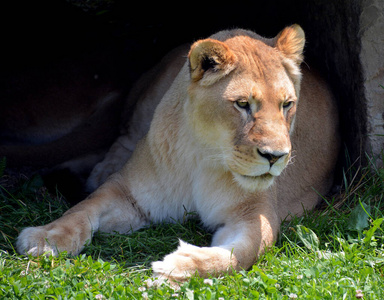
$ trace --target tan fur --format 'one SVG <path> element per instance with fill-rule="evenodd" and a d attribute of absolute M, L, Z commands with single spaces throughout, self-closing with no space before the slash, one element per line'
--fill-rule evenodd
<path fill-rule="evenodd" d="M 215 275 L 250 267 L 261 253 L 275 241 L 281 220 L 292 214 L 301 214 L 303 210 L 312 208 L 318 201 L 318 193 L 325 194 L 332 185 L 333 172 L 338 154 L 339 143 L 337 111 L 327 85 L 317 75 L 305 68 L 300 72 L 305 37 L 301 28 L 296 25 L 284 29 L 275 39 L 265 39 L 252 32 L 243 30 L 222 31 L 205 40 L 198 41 L 191 47 L 188 60 L 174 79 L 170 79 L 165 93 L 161 93 L 161 102 L 156 108 L 148 134 L 138 143 L 132 156 L 122 169 L 113 175 L 87 199 L 71 209 L 61 218 L 45 226 L 25 229 L 18 238 L 17 247 L 19 252 L 39 255 L 48 250 L 54 253 L 65 250 L 77 255 L 95 231 L 128 233 L 152 222 L 182 220 L 185 210 L 197 212 L 206 226 L 215 231 L 211 247 L 198 247 L 181 242 L 178 249 L 153 265 L 154 275 L 182 281 L 197 272 L 202 276 Z M 177 66 L 183 58 L 178 53 L 174 59 Z M 169 73 L 166 69 L 160 71 L 161 77 Z M 151 100 L 145 97 L 141 100 L 150 105 Z"/>
<path fill-rule="evenodd" d="M 182 45 L 173 50 L 168 54 L 151 70 L 142 76 L 131 90 L 125 101 L 127 103 L 137 103 L 131 118 L 126 123 L 119 138 L 112 145 L 103 161 L 99 162 L 93 169 L 87 181 L 87 190 L 92 192 L 102 184 L 112 174 L 120 170 L 131 156 L 136 146 L 137 142 L 143 138 L 148 133 L 150 125 L 155 109 L 165 93 L 185 62 L 189 48 L 187 45 Z M 125 110 L 123 116 L 130 115 L 129 111 Z M 132 105 L 127 105 L 127 109 L 132 109 Z"/>

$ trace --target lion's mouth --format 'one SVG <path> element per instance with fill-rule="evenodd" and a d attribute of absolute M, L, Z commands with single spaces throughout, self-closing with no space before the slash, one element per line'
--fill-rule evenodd
<path fill-rule="evenodd" d="M 269 173 L 267 173 L 257 176 L 241 175 L 243 178 L 254 180 L 260 180 L 258 179 L 265 180 L 269 180 L 273 178 L 274 176 Z"/>
<path fill-rule="evenodd" d="M 271 186 L 274 181 L 275 176 L 269 173 L 269 172 L 261 175 L 256 176 L 244 175 L 237 173 L 232 173 L 234 174 L 234 178 L 238 184 L 247 190 L 251 191 L 255 191 L 259 190 L 260 191 L 265 190 L 269 187 Z"/>

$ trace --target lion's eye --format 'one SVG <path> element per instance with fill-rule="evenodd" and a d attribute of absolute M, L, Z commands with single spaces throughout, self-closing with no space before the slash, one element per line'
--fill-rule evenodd
<path fill-rule="evenodd" d="M 238 100 L 237 102 L 236 100 L 236 104 L 239 108 L 248 110 L 250 107 L 249 102 L 247 101 L 242 100 Z"/>
<path fill-rule="evenodd" d="M 284 109 L 288 109 L 292 107 L 293 103 L 293 101 L 287 101 L 283 103 L 283 107 Z"/>

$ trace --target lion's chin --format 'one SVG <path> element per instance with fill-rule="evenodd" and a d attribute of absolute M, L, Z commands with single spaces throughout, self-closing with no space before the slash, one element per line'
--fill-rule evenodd
<path fill-rule="evenodd" d="M 242 175 L 238 173 L 233 173 L 235 181 L 243 188 L 249 191 L 262 191 L 267 189 L 273 184 L 275 176 L 274 176 L 269 173 L 264 174 L 259 176 L 254 176 Z"/>

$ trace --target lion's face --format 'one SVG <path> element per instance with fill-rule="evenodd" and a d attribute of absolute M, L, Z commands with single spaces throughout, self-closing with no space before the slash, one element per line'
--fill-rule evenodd
<path fill-rule="evenodd" d="M 248 36 L 246 32 L 242 35 L 227 39 L 223 42 L 211 39 L 196 42 L 192 47 L 189 55 L 191 74 L 191 83 L 189 91 L 188 113 L 195 132 L 200 140 L 216 153 L 211 157 L 232 172 L 234 178 L 243 188 L 253 191 L 267 188 L 272 184 L 275 177 L 280 175 L 288 163 L 291 156 L 291 148 L 290 133 L 292 129 L 297 105 L 301 77 L 299 68 L 304 42 L 304 34 L 300 27 L 288 27 L 269 45 L 253 37 Z"/>

